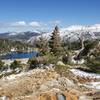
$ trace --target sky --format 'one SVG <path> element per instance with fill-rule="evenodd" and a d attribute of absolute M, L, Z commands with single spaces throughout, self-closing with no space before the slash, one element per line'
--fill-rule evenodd
<path fill-rule="evenodd" d="M 100 22 L 100 0 L 0 0 L 0 32 L 13 31 L 35 31 L 40 29 L 41 31 L 48 30 L 56 25 L 58 25 L 61 27 L 66 27 L 72 25 L 88 25 L 99 24 Z"/>

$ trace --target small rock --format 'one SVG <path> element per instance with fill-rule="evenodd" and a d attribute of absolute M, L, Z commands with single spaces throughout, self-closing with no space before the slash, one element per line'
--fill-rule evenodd
<path fill-rule="evenodd" d="M 62 61 L 58 61 L 57 64 L 58 65 L 65 66 L 65 65 Z"/>

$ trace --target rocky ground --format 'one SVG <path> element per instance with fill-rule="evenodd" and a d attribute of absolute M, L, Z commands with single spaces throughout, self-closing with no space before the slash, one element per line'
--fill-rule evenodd
<path fill-rule="evenodd" d="M 0 79 L 0 100 L 100 100 L 100 75 L 94 74 L 93 73 L 91 77 L 91 73 L 89 74 L 87 74 L 78 70 L 74 69 L 67 72 L 66 76 L 62 76 L 55 71 L 54 70 L 53 68 L 49 69 L 36 69 L 26 72 L 21 72 L 20 74 L 7 76 L 8 77 L 2 77 L 4 78 Z"/>

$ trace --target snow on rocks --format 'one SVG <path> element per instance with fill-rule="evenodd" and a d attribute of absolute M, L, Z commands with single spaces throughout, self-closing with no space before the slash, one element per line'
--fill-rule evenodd
<path fill-rule="evenodd" d="M 71 62 L 74 64 L 82 64 L 86 61 L 84 59 L 78 60 L 73 59 L 75 58 L 75 54 L 73 57 L 72 55 Z"/>
<path fill-rule="evenodd" d="M 22 72 L 18 74 L 13 74 L 2 78 L 3 81 L 10 81 L 17 80 L 17 79 L 27 75 L 35 74 L 38 73 L 36 74 L 46 71 L 43 69 L 33 69 L 35 70 L 31 70 L 27 72 Z"/>
<path fill-rule="evenodd" d="M 57 89 L 60 93 L 61 90 L 71 89 L 72 88 L 76 88 L 76 86 L 73 81 L 68 79 L 65 77 L 60 77 L 56 79 L 53 79 L 49 81 L 42 85 L 41 84 L 40 91 L 46 90 L 44 91 L 48 90 L 48 91 L 52 90 L 56 92 L 58 91 L 56 91 Z"/>
<path fill-rule="evenodd" d="M 11 81 L 15 80 L 20 77 L 26 74 L 23 72 L 22 72 L 18 74 L 14 74 L 4 77 L 2 77 L 2 80 L 5 81 Z"/>
<path fill-rule="evenodd" d="M 70 71 L 76 76 L 78 76 L 86 78 L 91 78 L 94 79 L 92 78 L 96 79 L 100 79 L 100 74 L 90 73 L 83 71 L 82 71 L 78 69 L 71 69 Z"/>
<path fill-rule="evenodd" d="M 85 95 L 83 95 L 79 97 L 79 100 L 94 100 L 90 97 Z"/>
<path fill-rule="evenodd" d="M 100 82 L 92 82 L 84 84 L 85 87 L 94 89 L 99 90 L 100 90 Z"/>
<path fill-rule="evenodd" d="M 17 79 L 16 78 L 16 76 L 15 75 L 12 75 L 8 76 L 2 79 L 5 80 L 9 80 L 9 81 Z"/>
<path fill-rule="evenodd" d="M 1 98 L 0 96 L 0 100 L 8 100 L 6 96 L 2 96 Z"/>

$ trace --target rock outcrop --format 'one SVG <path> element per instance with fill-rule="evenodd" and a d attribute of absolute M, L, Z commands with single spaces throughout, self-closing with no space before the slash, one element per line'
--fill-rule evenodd
<path fill-rule="evenodd" d="M 70 76 L 69 74 L 69 77 L 65 77 L 61 76 L 56 72 L 52 69 L 46 70 L 48 69 L 35 69 L 28 72 L 24 72 L 16 75 L 11 75 L 2 79 L 0 79 L 0 100 L 4 100 L 6 98 L 5 100 L 94 100 L 93 99 L 94 98 L 96 98 L 98 99 L 100 96 L 100 92 L 99 92 L 94 89 L 93 89 L 86 87 L 82 84 L 81 83 L 81 87 L 79 84 L 74 82 Z M 85 98 L 90 98 L 88 99 L 83 99 Z"/>

